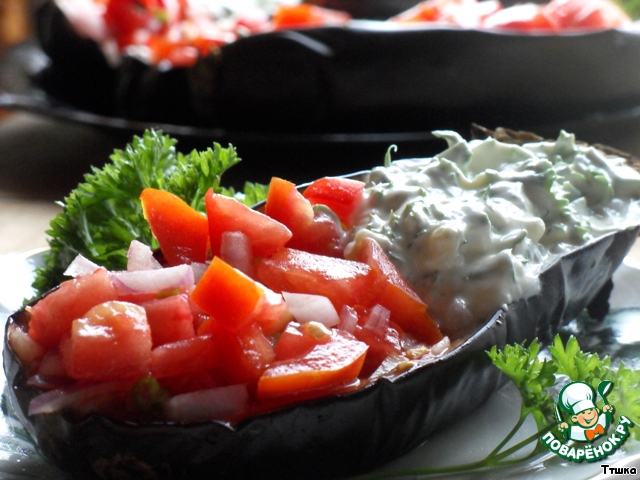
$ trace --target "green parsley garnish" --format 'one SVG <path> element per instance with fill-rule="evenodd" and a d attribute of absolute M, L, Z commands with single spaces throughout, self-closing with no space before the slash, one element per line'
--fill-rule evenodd
<path fill-rule="evenodd" d="M 478 469 L 511 465 L 529 460 L 548 451 L 547 447 L 538 440 L 546 433 L 553 430 L 560 438 L 554 411 L 559 385 L 578 380 L 587 382 L 596 389 L 602 380 L 612 381 L 615 387 L 608 395 L 608 401 L 615 406 L 615 414 L 627 416 L 635 425 L 640 424 L 640 370 L 629 369 L 622 363 L 616 367 L 612 367 L 610 357 L 601 358 L 596 354 L 586 353 L 581 350 L 576 338 L 571 336 L 565 344 L 557 334 L 549 349 L 551 359 L 541 358 L 539 342 L 535 340 L 527 347 L 522 344 L 507 345 L 502 351 L 494 347 L 487 353 L 496 367 L 500 369 L 516 386 L 522 399 L 519 419 L 505 438 L 482 460 L 468 464 L 435 468 L 419 468 L 408 471 L 393 471 L 378 473 L 363 477 L 368 479 L 409 477 L 416 478 L 423 475 L 444 474 L 473 471 Z M 520 429 L 529 415 L 535 420 L 538 432 L 513 446 L 505 447 Z M 515 453 L 532 444 L 536 446 L 524 457 L 510 458 Z M 640 439 L 640 429 L 634 427 L 630 432 L 631 438 Z"/>
<path fill-rule="evenodd" d="M 147 130 L 141 137 L 135 136 L 130 144 L 123 150 L 116 150 L 103 168 L 94 168 L 74 190 L 60 204 L 64 210 L 52 220 L 48 231 L 50 251 L 46 253 L 43 266 L 37 270 L 33 286 L 37 294 L 41 294 L 64 281 L 63 272 L 72 260 L 79 254 L 100 265 L 112 270 L 126 269 L 127 250 L 131 241 L 135 239 L 154 247 L 158 246 L 143 215 L 139 197 L 142 190 L 148 187 L 166 190 L 177 195 L 199 211 L 205 212 L 204 195 L 211 186 L 218 193 L 233 196 L 249 205 L 259 202 L 266 197 L 267 186 L 245 183 L 244 192 L 237 192 L 220 184 L 222 174 L 240 161 L 234 147 L 222 148 L 217 142 L 207 150 L 185 154 L 176 151 L 177 141 L 159 131 Z"/>

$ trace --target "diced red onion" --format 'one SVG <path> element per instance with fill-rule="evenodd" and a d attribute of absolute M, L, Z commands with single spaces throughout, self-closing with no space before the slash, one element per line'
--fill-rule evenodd
<path fill-rule="evenodd" d="M 354 333 L 358 322 L 358 315 L 356 311 L 352 306 L 344 305 L 341 310 L 339 317 L 339 321 L 338 328 L 352 334 Z"/>
<path fill-rule="evenodd" d="M 110 396 L 118 392 L 128 391 L 132 389 L 132 381 L 114 381 L 80 386 L 76 385 L 71 387 L 52 390 L 34 397 L 29 404 L 29 408 L 28 415 L 32 415 L 57 412 L 68 407 L 76 407 L 80 404 L 89 402 L 93 399 L 101 397 Z"/>
<path fill-rule="evenodd" d="M 253 263 L 252 246 L 251 241 L 247 235 L 239 231 L 227 231 L 222 234 L 220 256 L 223 261 L 249 276 L 252 276 L 253 270 Z"/>
<path fill-rule="evenodd" d="M 37 374 L 41 376 L 64 376 L 66 373 L 61 354 L 58 349 L 53 349 L 49 350 L 44 356 L 41 361 L 37 371 Z"/>
<path fill-rule="evenodd" d="M 444 338 L 432 346 L 430 351 L 434 355 L 440 355 L 447 351 L 450 347 L 450 341 L 449 337 L 445 336 Z"/>
<path fill-rule="evenodd" d="M 91 273 L 97 269 L 102 268 L 79 253 L 70 264 L 67 268 L 64 273 L 65 276 L 75 277 Z"/>
<path fill-rule="evenodd" d="M 188 422 L 209 421 L 216 419 L 227 419 L 239 413 L 245 408 L 249 397 L 246 385 L 242 384 L 228 386 L 198 391 L 177 395 L 169 399 L 165 406 L 165 416 L 169 421 L 184 423 Z"/>
<path fill-rule="evenodd" d="M 332 327 L 338 324 L 340 319 L 335 308 L 331 302 L 327 297 L 319 295 L 294 293 L 290 292 L 281 292 L 289 308 L 290 312 L 299 323 L 307 323 L 311 321 L 319 322 L 328 327 Z"/>
<path fill-rule="evenodd" d="M 388 328 L 390 316 L 390 311 L 381 305 L 378 304 L 371 308 L 367 317 L 364 323 L 363 328 L 368 330 L 380 336 L 384 337 Z"/>
<path fill-rule="evenodd" d="M 194 275 L 193 270 L 190 265 L 184 264 L 165 268 L 157 270 L 149 270 L 112 272 L 112 277 L 118 289 L 121 294 L 138 293 L 153 293 L 180 287 L 188 287 L 194 284 Z"/>
<path fill-rule="evenodd" d="M 10 324 L 7 332 L 9 344 L 16 355 L 22 363 L 28 365 L 45 355 L 45 348 L 29 336 L 27 332 L 15 324 Z"/>
<path fill-rule="evenodd" d="M 190 265 L 192 269 L 194 277 L 194 283 L 198 283 L 200 279 L 201 279 L 208 267 L 208 264 L 204 263 L 196 262 L 192 262 Z"/>
<path fill-rule="evenodd" d="M 129 247 L 127 255 L 128 260 L 127 265 L 127 271 L 152 270 L 160 269 L 162 268 L 161 264 L 157 261 L 153 255 L 153 252 L 149 246 L 133 239 Z"/>

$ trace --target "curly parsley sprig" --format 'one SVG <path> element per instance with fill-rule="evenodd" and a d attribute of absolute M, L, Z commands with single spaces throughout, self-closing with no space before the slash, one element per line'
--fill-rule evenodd
<path fill-rule="evenodd" d="M 126 268 L 126 254 L 130 242 L 135 239 L 157 247 L 143 215 L 139 197 L 142 190 L 147 187 L 162 189 L 174 193 L 199 211 L 204 212 L 204 195 L 211 186 L 216 192 L 235 197 L 248 204 L 256 203 L 266 197 L 266 186 L 246 183 L 243 193 L 221 186 L 221 175 L 240 161 L 234 147 L 223 148 L 216 143 L 205 151 L 193 151 L 185 155 L 176 150 L 177 141 L 159 131 L 148 130 L 141 136 L 135 136 L 124 150 L 116 150 L 103 168 L 94 168 L 74 190 L 60 204 L 64 210 L 52 220 L 48 231 L 50 251 L 45 255 L 44 264 L 37 271 L 33 286 L 37 294 L 41 294 L 61 283 L 67 265 L 79 254 L 109 269 L 117 270 Z"/>
<path fill-rule="evenodd" d="M 608 396 L 608 400 L 616 409 L 616 413 L 626 416 L 635 424 L 640 424 L 640 370 L 629 369 L 622 363 L 613 368 L 610 357 L 601 358 L 595 354 L 582 352 L 576 338 L 571 336 L 565 345 L 558 334 L 549 349 L 552 358 L 542 358 L 540 354 L 540 346 L 536 338 L 527 348 L 524 344 L 507 345 L 502 351 L 495 346 L 487 353 L 494 364 L 513 382 L 521 396 L 522 400 L 519 418 L 511 430 L 492 452 L 480 461 L 455 466 L 434 468 L 420 468 L 408 470 L 383 472 L 364 477 L 370 479 L 411 477 L 472 471 L 493 467 L 505 466 L 529 460 L 549 450 L 538 440 L 544 434 L 557 428 L 557 421 L 555 417 L 555 397 L 559 384 L 579 380 L 587 382 L 596 389 L 601 380 L 612 381 L 615 387 Z M 516 434 L 530 415 L 535 419 L 538 432 L 515 445 L 504 448 Z M 524 457 L 510 458 L 515 453 L 532 444 L 536 446 Z M 640 439 L 640 429 L 634 428 L 631 434 L 634 439 Z"/>

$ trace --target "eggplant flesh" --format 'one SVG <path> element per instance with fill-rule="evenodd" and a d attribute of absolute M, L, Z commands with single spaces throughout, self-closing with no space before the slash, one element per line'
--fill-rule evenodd
<path fill-rule="evenodd" d="M 381 378 L 359 390 L 290 406 L 245 419 L 234 425 L 218 421 L 192 424 L 161 423 L 141 424 L 113 420 L 96 414 L 78 418 L 67 412 L 27 416 L 29 401 L 40 392 L 26 384 L 27 377 L 5 338 L 4 366 L 9 385 L 9 401 L 17 417 L 27 428 L 43 454 L 63 469 L 83 478 L 122 479 L 189 479 L 208 478 L 231 479 L 253 478 L 272 479 L 335 479 L 366 472 L 399 457 L 420 445 L 426 438 L 484 404 L 506 379 L 491 363 L 485 352 L 492 347 L 538 339 L 546 345 L 564 322 L 571 320 L 587 306 L 592 311 L 606 312 L 612 276 L 640 233 L 639 226 L 605 235 L 559 258 L 540 274 L 541 289 L 539 294 L 513 303 L 498 312 L 476 333 L 448 353 L 396 376 Z M 25 327 L 30 317 L 23 308 L 10 317 L 6 329 L 13 324 Z"/>
<path fill-rule="evenodd" d="M 95 41 L 79 37 L 54 0 L 46 0 L 37 13 L 37 37 L 52 63 L 36 79 L 47 93 L 75 107 L 124 119 L 196 127 L 223 128 L 232 131 L 286 131 L 294 133 L 359 132 L 428 132 L 435 129 L 465 130 L 471 121 L 489 125 L 506 125 L 540 131 L 593 115 L 620 112 L 640 103 L 640 34 L 632 29 L 547 35 L 537 35 L 448 28 L 393 28 L 383 22 L 356 21 L 348 27 L 326 27 L 272 32 L 245 37 L 223 47 L 189 67 L 165 70 L 130 57 L 117 66 L 109 66 Z"/>

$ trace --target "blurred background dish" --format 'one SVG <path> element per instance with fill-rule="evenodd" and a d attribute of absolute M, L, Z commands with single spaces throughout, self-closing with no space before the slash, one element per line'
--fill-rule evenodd
<path fill-rule="evenodd" d="M 121 148 L 144 128 L 158 127 L 178 139 L 178 150 L 204 149 L 214 141 L 234 144 L 244 161 L 227 173 L 224 182 L 239 187 L 245 180 L 266 182 L 275 174 L 301 184 L 322 175 L 337 175 L 379 165 L 390 145 L 398 145 L 393 158 L 429 156 L 442 150 L 442 142 L 433 138 L 431 129 L 453 128 L 467 135 L 472 123 L 531 130 L 548 137 L 556 137 L 560 128 L 573 132 L 584 142 L 607 144 L 640 156 L 640 35 L 635 24 L 627 29 L 565 34 L 520 34 L 448 28 L 398 27 L 360 17 L 386 19 L 418 1 L 339 1 L 356 19 L 347 27 L 329 27 L 268 33 L 245 38 L 223 48 L 216 60 L 206 59 L 190 71 L 201 85 L 211 62 L 216 63 L 215 95 L 206 96 L 207 89 L 192 90 L 204 95 L 187 108 L 198 109 L 197 122 L 185 121 L 185 115 L 173 116 L 169 108 L 156 119 L 136 104 L 135 89 L 129 91 L 129 114 L 99 111 L 73 101 L 75 97 L 95 98 L 90 81 L 61 95 L 42 81 L 51 61 L 36 38 L 33 9 L 51 1 L 4 0 L 0 6 L 0 219 L 15 226 L 0 226 L 8 250 L 44 246 L 47 218 L 59 210 L 52 201 L 62 199 L 94 165 L 101 166 L 115 148 Z M 131 84 L 144 92 L 143 65 L 132 65 Z"/>

